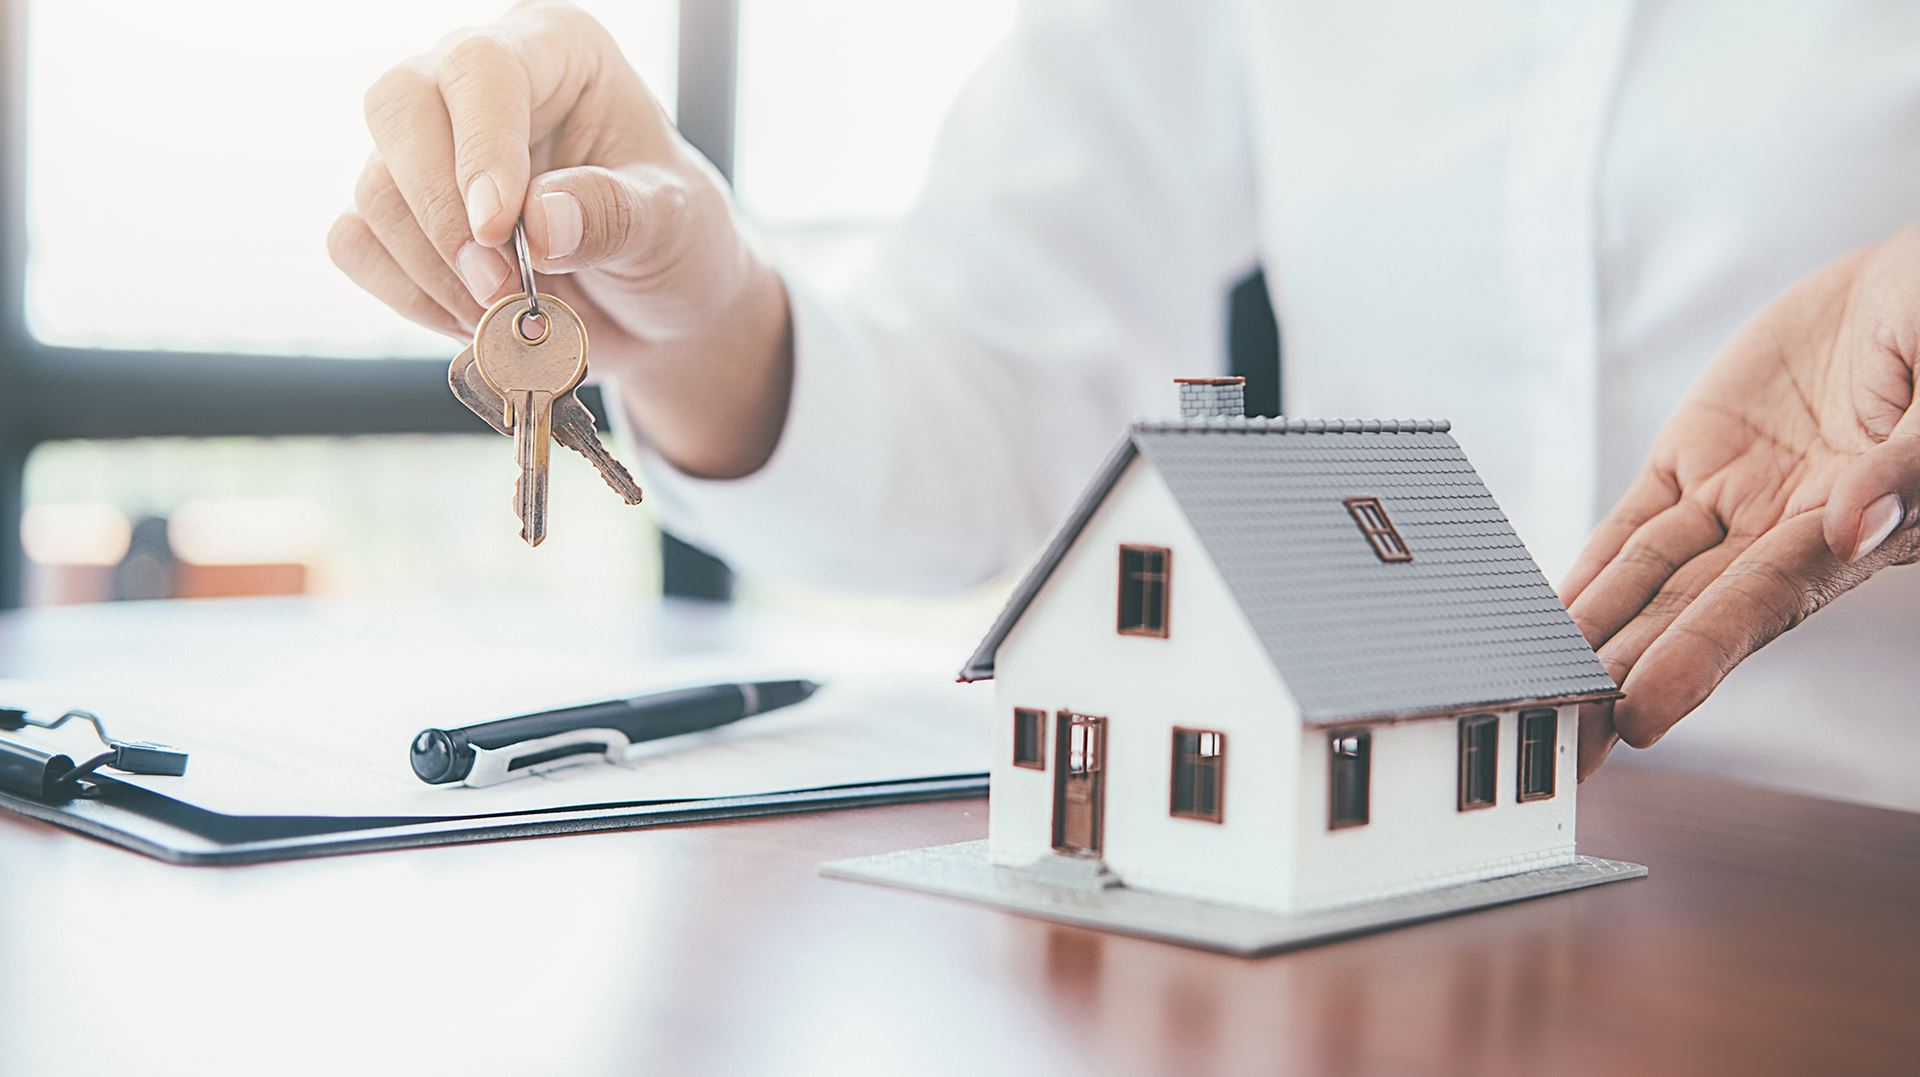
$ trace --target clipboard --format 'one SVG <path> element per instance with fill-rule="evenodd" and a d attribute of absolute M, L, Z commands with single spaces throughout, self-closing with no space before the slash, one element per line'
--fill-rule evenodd
<path fill-rule="evenodd" d="M 700 800 L 643 801 L 465 818 L 426 818 L 229 816 L 213 812 L 105 776 L 103 795 L 54 805 L 0 791 L 0 808 L 170 863 L 185 865 L 234 865 L 394 849 L 672 825 L 777 814 L 979 796 L 987 791 L 985 773 Z"/>
<path fill-rule="evenodd" d="M 234 864 L 984 795 L 989 696 L 952 684 L 951 649 L 836 628 L 671 603 L 641 615 L 615 609 L 565 615 L 587 629 L 531 654 L 509 618 L 439 604 L 402 607 L 308 600 L 243 600 L 21 611 L 0 619 L 0 707 L 36 707 L 41 719 L 78 706 L 104 717 L 118 735 L 168 743 L 192 756 L 184 776 L 88 773 L 92 795 L 70 799 L 36 796 L 32 781 L 0 780 L 0 808 L 174 864 Z M 637 695 L 674 684 L 722 682 L 778 672 L 819 679 L 827 686 L 804 704 L 636 749 L 625 764 L 591 764 L 481 789 L 425 785 L 410 773 L 405 750 L 419 727 L 455 726 L 577 702 Z M 0 770 L 14 765 L 16 779 L 57 754 L 83 759 L 97 746 L 91 735 L 16 728 L 0 733 Z M 471 671 L 510 668 L 527 675 L 481 682 Z M 9 659 L 14 648 L 34 657 L 30 668 Z"/>

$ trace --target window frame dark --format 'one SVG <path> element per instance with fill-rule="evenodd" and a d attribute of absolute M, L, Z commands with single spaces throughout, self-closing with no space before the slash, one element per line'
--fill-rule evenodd
<path fill-rule="evenodd" d="M 1180 726 L 1172 728 L 1169 813 L 1172 817 L 1221 824 L 1224 818 L 1224 784 L 1226 779 L 1227 735 L 1219 730 Z M 1199 777 L 1208 772 L 1212 773 L 1211 806 L 1200 805 L 1198 794 L 1203 785 Z M 1182 805 L 1181 795 L 1183 770 L 1192 776 L 1188 786 L 1190 803 Z M 1216 752 L 1207 756 L 1201 750 L 1205 736 L 1216 738 Z M 1183 737 L 1193 737 L 1191 753 L 1186 750 L 1182 742 Z"/>
<path fill-rule="evenodd" d="M 1039 708 L 1014 707 L 1014 728 L 1012 760 L 1014 766 L 1027 769 L 1046 770 L 1046 760 L 1048 712 Z M 1025 723 L 1030 720 L 1033 724 L 1034 735 L 1031 739 L 1036 750 L 1031 758 L 1023 757 L 1021 751 L 1022 733 Z"/>
<path fill-rule="evenodd" d="M 1557 793 L 1558 725 L 1558 710 L 1550 708 L 1535 708 L 1520 711 L 1517 722 L 1516 800 L 1522 803 L 1552 799 Z M 1529 788 L 1529 765 L 1543 750 L 1545 755 L 1544 788 Z M 1537 723 L 1545 728 L 1545 737 L 1530 740 L 1528 734 L 1529 726 Z"/>
<path fill-rule="evenodd" d="M 1371 728 L 1350 727 L 1329 731 L 1328 778 L 1328 830 L 1338 830 L 1367 826 L 1370 822 L 1371 798 Z M 1340 775 L 1343 759 L 1358 760 L 1346 766 L 1358 771 L 1360 787 L 1360 809 L 1357 815 L 1342 814 L 1340 800 Z M 1340 741 L 1349 737 L 1357 738 L 1357 750 L 1353 756 L 1343 756 L 1339 749 Z"/>
<path fill-rule="evenodd" d="M 1500 721 L 1497 714 L 1482 713 L 1461 717 L 1458 722 L 1458 765 L 1457 810 L 1462 812 L 1494 807 L 1497 803 L 1498 761 Z M 1472 738 L 1481 731 L 1490 731 L 1490 743 L 1480 746 L 1472 743 Z M 1476 796 L 1484 785 L 1484 796 Z"/>
<path fill-rule="evenodd" d="M 1168 547 L 1136 543 L 1124 543 L 1119 546 L 1117 561 L 1116 631 L 1119 635 L 1126 636 L 1166 639 L 1170 635 L 1172 552 Z M 1129 573 L 1128 558 L 1130 554 L 1145 557 L 1160 557 L 1161 570 L 1156 573 L 1143 567 L 1138 573 Z M 1131 623 L 1128 615 L 1128 594 L 1137 582 L 1139 588 L 1141 617 Z M 1151 605 L 1146 601 L 1154 581 L 1159 584 L 1156 626 L 1147 615 Z"/>
<path fill-rule="evenodd" d="M 483 428 L 446 391 L 444 360 L 391 358 L 370 360 L 77 348 L 49 345 L 34 339 L 25 322 L 27 54 L 28 7 L 37 0 L 0 0 L 0 113 L 7 133 L 0 140 L 0 610 L 21 604 L 26 561 L 21 536 L 24 468 L 34 447 L 51 440 L 187 436 L 191 437 L 479 433 Z M 725 177 L 733 174 L 739 0 L 682 0 L 678 17 L 678 125 Z M 731 596 L 731 575 L 720 561 L 663 534 L 663 588 L 668 595 L 721 599 Z M 582 390 L 581 397 L 606 425 L 597 392 Z"/>

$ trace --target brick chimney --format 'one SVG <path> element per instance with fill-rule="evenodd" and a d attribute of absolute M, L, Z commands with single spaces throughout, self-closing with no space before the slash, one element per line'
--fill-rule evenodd
<path fill-rule="evenodd" d="M 1241 418 L 1245 416 L 1244 377 L 1228 377 L 1174 378 L 1178 388 L 1182 419 L 1199 419 L 1223 417 Z"/>

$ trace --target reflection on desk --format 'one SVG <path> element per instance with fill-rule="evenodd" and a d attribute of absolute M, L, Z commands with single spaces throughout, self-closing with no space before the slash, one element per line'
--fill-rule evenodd
<path fill-rule="evenodd" d="M 403 1072 L 498 1073 L 1338 1073 L 1903 1072 L 1920 1051 L 1912 1009 L 1920 983 L 1920 817 L 1612 763 L 1582 789 L 1580 841 L 1650 864 L 1647 882 L 1562 895 L 1266 959 L 1246 960 L 1029 920 L 970 905 L 819 878 L 820 861 L 985 835 L 985 801 L 970 800 L 197 872 L 172 868 L 21 820 L 0 819 L 0 1027 L 9 1073 Z"/>

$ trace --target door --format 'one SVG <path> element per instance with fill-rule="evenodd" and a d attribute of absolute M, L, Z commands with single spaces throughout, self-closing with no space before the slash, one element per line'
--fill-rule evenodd
<path fill-rule="evenodd" d="M 1098 858 L 1101 854 L 1104 796 L 1105 718 L 1061 710 L 1057 717 L 1053 848 L 1062 854 Z"/>

